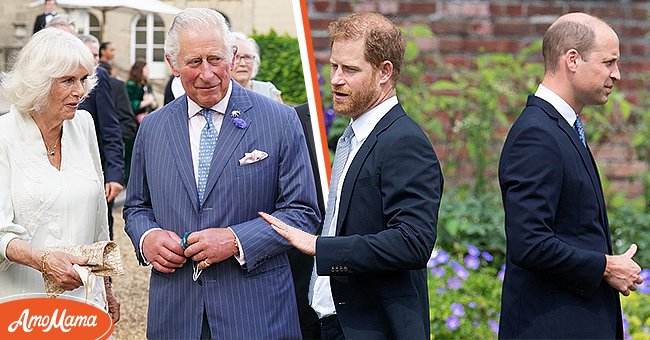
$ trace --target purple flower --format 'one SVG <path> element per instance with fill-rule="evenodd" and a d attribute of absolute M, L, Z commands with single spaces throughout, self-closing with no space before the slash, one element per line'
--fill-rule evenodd
<path fill-rule="evenodd" d="M 459 317 L 463 316 L 465 313 L 463 305 L 460 303 L 452 303 L 450 307 L 452 314 Z"/>
<path fill-rule="evenodd" d="M 434 268 L 437 264 L 435 260 L 436 259 L 432 257 L 430 258 L 429 259 L 427 263 L 427 268 Z"/>
<path fill-rule="evenodd" d="M 454 331 L 460 326 L 460 321 L 457 316 L 451 315 L 453 316 L 449 316 L 446 321 L 446 326 L 449 330 Z"/>
<path fill-rule="evenodd" d="M 466 255 L 464 259 L 464 265 L 473 270 L 475 270 L 479 267 L 480 263 L 480 259 L 478 257 L 471 255 Z"/>
<path fill-rule="evenodd" d="M 431 274 L 436 277 L 440 277 L 444 276 L 446 272 L 444 268 L 440 267 L 436 267 L 431 269 Z"/>
<path fill-rule="evenodd" d="M 639 292 L 645 294 L 650 294 L 650 270 L 648 269 L 644 269 L 639 273 L 643 280 L 643 283 L 637 286 Z"/>
<path fill-rule="evenodd" d="M 473 302 L 470 302 L 466 305 L 469 305 L 467 306 L 473 309 L 477 307 L 477 303 L 472 301 Z"/>
<path fill-rule="evenodd" d="M 454 270 L 456 274 L 459 277 L 464 280 L 467 279 L 467 278 L 469 274 L 467 270 L 462 265 L 457 262 L 452 260 L 449 263 Z"/>
<path fill-rule="evenodd" d="M 470 244 L 467 247 L 468 254 L 473 256 L 478 257 L 480 254 L 480 250 L 476 247 L 475 246 Z"/>
<path fill-rule="evenodd" d="M 477 321 L 473 321 L 472 323 L 475 328 L 479 326 L 479 322 Z"/>
<path fill-rule="evenodd" d="M 444 294 L 446 293 L 446 289 L 444 288 L 436 288 L 436 293 L 440 294 Z"/>
<path fill-rule="evenodd" d="M 493 261 L 493 257 L 489 252 L 485 251 L 481 253 L 481 257 L 487 261 L 487 262 L 491 262 Z"/>
<path fill-rule="evenodd" d="M 333 122 L 336 117 L 336 113 L 334 111 L 331 107 L 324 110 L 324 121 L 326 129 L 326 134 L 329 134 L 329 130 Z"/>
<path fill-rule="evenodd" d="M 448 279 L 447 283 L 449 288 L 453 289 L 454 290 L 459 290 L 462 286 L 462 281 L 457 277 L 452 277 Z"/>
<path fill-rule="evenodd" d="M 244 129 L 247 127 L 247 122 L 244 120 L 240 118 L 234 118 L 232 121 L 233 123 L 237 128 Z"/>
<path fill-rule="evenodd" d="M 498 334 L 499 328 L 499 324 L 497 321 L 493 320 L 488 320 L 488 325 L 493 333 Z"/>
<path fill-rule="evenodd" d="M 506 265 L 504 263 L 501 267 L 501 268 L 497 275 L 497 278 L 502 281 L 504 280 L 505 274 Z"/>
<path fill-rule="evenodd" d="M 440 250 L 436 252 L 435 260 L 436 259 L 437 264 L 444 264 L 448 262 L 449 260 L 449 254 L 443 250 Z"/>

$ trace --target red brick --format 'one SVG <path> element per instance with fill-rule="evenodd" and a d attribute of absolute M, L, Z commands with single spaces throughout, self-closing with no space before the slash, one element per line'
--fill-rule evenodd
<path fill-rule="evenodd" d="M 377 3 L 378 10 L 379 12 L 385 14 L 394 14 L 399 13 L 399 3 L 395 1 L 381 1 Z"/>
<path fill-rule="evenodd" d="M 619 64 L 620 69 L 625 73 L 626 71 L 629 72 L 645 72 L 650 71 L 650 60 L 636 61 L 628 61 L 623 58 L 623 59 Z"/>
<path fill-rule="evenodd" d="M 399 12 L 405 15 L 419 15 L 425 13 L 429 14 L 430 13 L 435 13 L 436 9 L 436 4 L 428 2 L 409 2 L 411 3 L 403 2 L 399 2 Z"/>
<path fill-rule="evenodd" d="M 576 12 L 582 12 L 589 13 L 590 11 L 586 6 L 578 4 L 570 4 L 568 7 L 567 13 Z"/>
<path fill-rule="evenodd" d="M 494 35 L 514 35 L 518 36 L 525 35 L 530 35 L 532 29 L 531 25 L 527 23 L 513 22 L 505 22 L 501 23 L 494 23 Z"/>
<path fill-rule="evenodd" d="M 626 7 L 622 6 L 607 6 L 605 7 L 595 7 L 591 9 L 589 13 L 591 14 L 605 19 L 610 18 L 614 19 L 630 17 L 628 15 L 628 11 L 626 10 L 627 6 Z"/>
<path fill-rule="evenodd" d="M 608 143 L 604 145 L 597 149 L 599 150 L 595 150 L 594 155 L 597 160 L 602 161 L 606 160 L 609 161 L 615 161 L 628 160 L 631 155 L 631 150 L 625 145 L 617 145 L 613 143 Z"/>
<path fill-rule="evenodd" d="M 331 21 L 329 18 L 325 19 L 320 19 L 310 18 L 309 21 L 310 27 L 312 31 L 320 31 L 318 30 L 326 31 L 328 26 Z"/>
<path fill-rule="evenodd" d="M 539 37 L 541 40 L 544 34 L 548 29 L 550 27 L 550 23 L 548 24 L 535 24 L 534 27 L 534 31 L 535 35 Z"/>
<path fill-rule="evenodd" d="M 475 34 L 484 36 L 487 35 L 492 35 L 494 31 L 492 23 L 488 20 L 482 20 L 478 21 L 475 21 L 471 23 L 470 24 L 470 32 Z"/>
<path fill-rule="evenodd" d="M 522 5 L 507 5 L 505 6 L 506 14 L 509 17 L 519 17 L 523 16 L 524 10 Z"/>
<path fill-rule="evenodd" d="M 353 12 L 353 8 L 351 3 L 348 1 L 336 1 L 335 4 L 335 12 L 338 13 L 349 13 Z"/>
<path fill-rule="evenodd" d="M 462 52 L 463 50 L 463 41 L 459 39 L 441 39 L 439 42 L 439 49 L 441 53 L 458 52 Z"/>
<path fill-rule="evenodd" d="M 610 192 L 622 192 L 626 193 L 626 197 L 630 198 L 634 198 L 639 196 L 643 194 L 643 190 L 644 186 L 640 181 L 631 181 L 628 179 L 618 180 L 613 178 L 610 182 Z"/>
<path fill-rule="evenodd" d="M 646 46 L 645 44 L 633 43 L 629 45 L 629 53 L 632 55 L 646 55 L 646 50 L 647 52 Z"/>
<path fill-rule="evenodd" d="M 311 7 L 312 5 L 315 12 L 328 12 L 332 9 L 331 4 L 329 1 L 314 1 L 309 3 Z"/>
<path fill-rule="evenodd" d="M 490 14 L 490 8 L 488 2 L 476 1 L 469 1 L 467 2 L 459 2 L 443 3 L 442 10 L 443 15 L 447 17 L 488 17 Z"/>
<path fill-rule="evenodd" d="M 648 33 L 648 26 L 646 25 L 621 25 L 616 29 L 619 35 L 619 36 L 627 38 L 634 37 L 645 37 Z"/>
<path fill-rule="evenodd" d="M 612 166 L 606 166 L 604 171 L 605 175 L 609 178 L 628 178 L 642 174 L 643 172 L 647 170 L 647 165 L 641 162 L 636 161 L 634 162 L 628 162 L 616 164 L 612 164 Z"/>
<path fill-rule="evenodd" d="M 556 15 L 558 16 L 564 13 L 562 7 L 558 7 L 545 5 L 528 5 L 528 11 L 527 15 L 530 17 L 531 16 L 542 15 Z"/>
<path fill-rule="evenodd" d="M 468 66 L 468 58 L 464 56 L 458 55 L 447 55 L 442 57 L 444 63 L 453 66 Z"/>
<path fill-rule="evenodd" d="M 506 16 L 505 15 L 506 13 L 505 9 L 505 5 L 500 4 L 491 2 L 489 5 L 489 9 L 491 16 L 496 17 Z"/>
<path fill-rule="evenodd" d="M 429 26 L 434 33 L 438 35 L 449 34 L 466 34 L 468 31 L 468 23 L 464 21 L 452 20 L 447 20 L 443 21 L 439 21 L 431 22 Z"/>
<path fill-rule="evenodd" d="M 356 13 L 361 12 L 374 12 L 378 11 L 377 8 L 377 4 L 374 2 L 370 2 L 366 1 L 364 2 L 360 2 L 356 3 L 350 6 L 354 8 L 352 11 Z"/>
<path fill-rule="evenodd" d="M 636 6 L 632 8 L 632 19 L 639 20 L 647 20 L 649 15 L 648 14 L 648 10 L 645 8 L 640 6 Z"/>
<path fill-rule="evenodd" d="M 324 50 L 329 50 L 330 48 L 330 43 L 329 38 L 325 37 L 313 37 L 312 35 L 312 44 L 313 48 L 315 51 Z"/>

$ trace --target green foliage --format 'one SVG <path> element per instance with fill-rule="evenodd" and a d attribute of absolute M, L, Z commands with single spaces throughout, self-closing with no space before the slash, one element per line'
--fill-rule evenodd
<path fill-rule="evenodd" d="M 263 34 L 254 33 L 250 36 L 256 41 L 260 48 L 260 53 L 261 63 L 258 74 L 255 78 L 256 80 L 272 82 L 282 93 L 283 100 L 288 104 L 299 104 L 307 101 L 306 91 L 298 40 L 287 35 L 280 36 L 272 29 L 269 33 Z"/>
<path fill-rule="evenodd" d="M 504 215 L 501 197 L 499 191 L 491 190 L 479 193 L 474 192 L 460 186 L 446 189 L 440 206 L 438 226 L 438 234 L 436 245 L 442 249 L 458 249 L 464 247 L 463 242 L 469 242 L 482 249 L 487 250 L 503 258 L 505 257 L 505 242 Z"/>
<path fill-rule="evenodd" d="M 626 329 L 626 333 L 629 334 L 631 339 L 638 340 L 650 340 L 650 294 L 646 294 L 635 292 L 627 297 L 622 296 L 621 299 L 622 308 L 625 315 L 624 325 Z"/>
<path fill-rule="evenodd" d="M 465 175 L 458 172 L 467 162 L 473 172 L 474 178 L 471 187 L 476 192 L 482 192 L 494 185 L 499 154 L 507 129 L 516 116 L 521 112 L 528 94 L 535 89 L 541 78 L 543 69 L 541 64 L 527 62 L 531 53 L 538 53 L 541 47 L 541 42 L 536 43 L 515 55 L 503 53 L 488 53 L 477 56 L 472 67 L 444 65 L 435 54 L 426 60 L 421 54 L 415 41 L 433 36 L 428 27 L 421 25 L 415 25 L 405 33 L 408 38 L 406 58 L 397 91 L 406 110 L 433 138 L 438 143 L 444 145 L 447 155 L 441 162 L 447 175 L 456 178 Z M 431 62 L 439 66 L 438 74 L 449 74 L 449 79 L 440 79 L 428 85 L 422 75 L 429 69 Z"/>
<path fill-rule="evenodd" d="M 626 251 L 632 243 L 637 244 L 639 250 L 637 252 L 634 259 L 642 268 L 646 268 L 650 267 L 650 235 L 647 228 L 650 224 L 650 215 L 643 206 L 643 198 L 640 198 L 631 200 L 625 197 L 625 194 L 620 192 L 611 195 L 608 201 L 608 214 L 610 225 L 611 235 L 615 254 L 620 254 Z"/>
<path fill-rule="evenodd" d="M 502 281 L 499 279 L 498 270 L 481 258 L 481 266 L 475 270 L 470 269 L 462 264 L 463 253 L 451 254 L 451 260 L 437 263 L 435 255 L 429 265 L 431 269 L 429 277 L 430 322 L 432 338 L 447 339 L 496 339 L 499 319 L 500 303 Z M 453 322 L 457 321 L 457 329 Z"/>

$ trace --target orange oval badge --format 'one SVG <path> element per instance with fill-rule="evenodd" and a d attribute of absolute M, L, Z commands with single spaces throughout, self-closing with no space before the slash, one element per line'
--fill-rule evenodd
<path fill-rule="evenodd" d="M 90 304 L 64 298 L 24 298 L 5 302 L 0 304 L 0 338 L 5 339 L 106 339 L 112 334 L 114 327 L 111 318 L 105 311 Z"/>

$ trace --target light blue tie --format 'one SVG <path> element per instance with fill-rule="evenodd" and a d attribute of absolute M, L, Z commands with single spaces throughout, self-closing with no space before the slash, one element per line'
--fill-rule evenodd
<path fill-rule="evenodd" d="M 574 126 L 575 131 L 577 132 L 580 140 L 585 147 L 586 147 L 586 142 L 584 130 L 582 123 L 578 115 L 576 115 L 576 120 Z"/>
<path fill-rule="evenodd" d="M 328 199 L 325 214 L 322 235 L 327 236 L 335 236 L 336 224 L 332 222 L 335 209 L 338 185 L 350 152 L 351 146 L 351 140 L 354 135 L 354 132 L 351 125 L 348 125 L 343 134 L 339 139 L 337 145 L 334 162 L 332 170 L 332 175 L 329 188 Z"/>
<path fill-rule="evenodd" d="M 204 194 L 211 163 L 213 152 L 215 148 L 218 136 L 212 118 L 214 111 L 210 109 L 203 109 L 200 111 L 206 120 L 206 123 L 201 132 L 199 150 L 198 175 L 198 186 L 197 186 L 199 202 L 201 206 L 204 201 Z"/>

